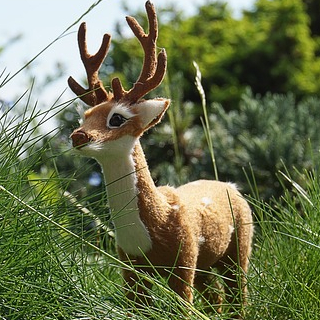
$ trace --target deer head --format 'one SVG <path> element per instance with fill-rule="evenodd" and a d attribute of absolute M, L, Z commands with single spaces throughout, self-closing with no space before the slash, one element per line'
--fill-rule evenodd
<path fill-rule="evenodd" d="M 126 91 L 123 87 L 119 78 L 114 78 L 111 82 L 112 92 L 107 92 L 98 76 L 99 69 L 108 52 L 111 37 L 108 33 L 104 35 L 101 46 L 97 53 L 93 55 L 88 54 L 86 39 L 86 24 L 82 23 L 79 28 L 78 35 L 78 42 L 81 58 L 87 74 L 88 89 L 84 89 L 71 76 L 68 80 L 69 85 L 73 92 L 83 101 L 91 107 L 89 110 L 85 111 L 82 125 L 71 134 L 73 146 L 90 156 L 98 157 L 102 148 L 110 153 L 117 153 L 132 147 L 135 140 L 151 127 L 159 122 L 171 102 L 163 98 L 144 100 L 144 96 L 162 83 L 166 71 L 167 57 L 163 48 L 157 56 L 156 43 L 158 34 L 157 19 L 154 6 L 149 0 L 145 4 L 149 24 L 149 31 L 148 35 L 133 17 L 126 18 L 128 24 L 139 41 L 144 51 L 144 60 L 142 69 L 138 79 L 130 90 Z"/>

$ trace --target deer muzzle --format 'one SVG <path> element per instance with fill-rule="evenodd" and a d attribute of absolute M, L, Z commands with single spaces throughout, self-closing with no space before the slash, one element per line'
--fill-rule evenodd
<path fill-rule="evenodd" d="M 73 147 L 80 149 L 82 147 L 83 147 L 88 144 L 91 140 L 91 139 L 84 131 L 78 130 L 80 131 L 74 131 L 71 135 L 72 143 Z"/>

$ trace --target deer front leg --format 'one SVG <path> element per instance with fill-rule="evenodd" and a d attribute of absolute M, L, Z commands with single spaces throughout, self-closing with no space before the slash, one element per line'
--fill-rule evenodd
<path fill-rule="evenodd" d="M 148 306 L 151 302 L 151 298 L 148 292 L 151 288 L 152 284 L 148 281 L 139 275 L 148 272 L 147 268 L 135 267 L 135 270 L 122 269 L 122 274 L 124 281 L 124 289 L 126 297 L 134 303 L 138 307 L 142 305 Z M 132 266 L 136 265 L 143 266 L 145 262 L 138 260 L 140 259 L 135 260 L 131 260 L 124 252 L 119 246 L 117 250 L 121 261 L 128 262 L 128 264 Z"/>
<path fill-rule="evenodd" d="M 136 269 L 137 272 L 127 270 L 123 270 L 123 276 L 125 283 L 124 288 L 126 297 L 130 300 L 138 307 L 143 305 L 144 306 L 149 306 L 151 303 L 151 295 L 147 292 L 151 289 L 152 285 L 150 282 L 145 279 L 141 278 L 138 273 L 138 272 L 143 270 Z"/>
<path fill-rule="evenodd" d="M 185 245 L 181 247 L 179 255 L 176 262 L 176 266 L 173 268 L 173 272 L 169 275 L 168 284 L 177 294 L 190 303 L 193 303 L 193 290 L 198 253 L 198 246 L 190 241 L 190 242 Z"/>
<path fill-rule="evenodd" d="M 195 273 L 193 268 L 193 270 L 189 269 L 185 269 L 184 267 L 177 267 L 172 274 L 170 274 L 168 281 L 168 283 L 171 289 L 175 291 L 178 295 L 190 303 L 194 302 L 193 301 L 193 291 L 192 286 L 193 288 L 194 275 Z"/>

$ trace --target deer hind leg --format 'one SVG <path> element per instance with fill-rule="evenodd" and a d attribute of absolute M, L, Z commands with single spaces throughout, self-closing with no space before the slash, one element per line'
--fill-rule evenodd
<path fill-rule="evenodd" d="M 241 225 L 234 234 L 231 243 L 225 256 L 218 261 L 215 266 L 222 275 L 224 279 L 225 293 L 226 299 L 230 307 L 230 310 L 235 312 L 234 318 L 242 319 L 243 313 L 243 308 L 246 304 L 247 292 L 247 286 L 246 275 L 248 271 L 249 263 L 249 258 L 251 251 L 252 229 L 252 225 Z"/>
<path fill-rule="evenodd" d="M 169 275 L 168 283 L 171 289 L 175 291 L 178 295 L 187 301 L 191 303 L 193 303 L 193 289 L 194 277 L 195 271 L 188 268 L 182 268 L 176 267 L 174 271 Z"/>

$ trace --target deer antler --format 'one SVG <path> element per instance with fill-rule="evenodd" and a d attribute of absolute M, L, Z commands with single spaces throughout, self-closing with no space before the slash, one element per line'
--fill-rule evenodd
<path fill-rule="evenodd" d="M 91 106 L 94 106 L 103 102 L 111 99 L 112 97 L 104 88 L 101 80 L 99 79 L 98 74 L 99 69 L 103 61 L 107 54 L 110 44 L 111 37 L 109 34 L 105 34 L 103 38 L 102 43 L 97 53 L 93 55 L 88 54 L 86 39 L 86 24 L 82 23 L 79 28 L 78 33 L 78 42 L 81 59 L 83 63 L 86 70 L 89 88 L 85 89 L 77 82 L 71 77 L 69 77 L 68 82 L 69 86 L 74 93 L 79 96 L 82 101 Z"/>
<path fill-rule="evenodd" d="M 121 84 L 120 79 L 116 78 L 112 80 L 112 85 L 114 97 L 116 101 L 120 100 L 135 103 L 141 98 L 161 83 L 165 74 L 167 61 L 166 51 L 162 49 L 158 56 L 156 54 L 156 42 L 158 35 L 158 29 L 157 18 L 154 6 L 150 1 L 147 1 L 145 6 L 147 13 L 149 25 L 149 34 L 146 34 L 135 18 L 131 17 L 126 18 L 128 24 L 139 41 L 144 51 L 144 61 L 142 70 L 138 79 L 131 90 L 127 91 L 124 90 Z"/>
<path fill-rule="evenodd" d="M 128 24 L 139 41 L 144 51 L 144 58 L 143 67 L 139 77 L 131 90 L 125 91 L 119 78 L 112 79 L 112 87 L 113 93 L 107 92 L 98 76 L 99 69 L 109 49 L 111 36 L 109 34 L 105 34 L 99 50 L 95 55 L 90 55 L 87 50 L 86 37 L 86 24 L 82 23 L 79 28 L 78 35 L 78 42 L 81 59 L 86 70 L 89 88 L 85 89 L 69 76 L 68 83 L 73 92 L 80 97 L 80 99 L 90 106 L 94 106 L 103 102 L 112 100 L 128 102 L 131 104 L 136 102 L 145 95 L 159 85 L 162 81 L 166 71 L 167 59 L 166 53 L 163 48 L 157 56 L 156 54 L 156 43 L 158 35 L 158 29 L 157 18 L 154 6 L 149 0 L 145 4 L 147 13 L 149 26 L 149 32 L 147 35 L 135 18 L 131 17 L 126 18 Z"/>

